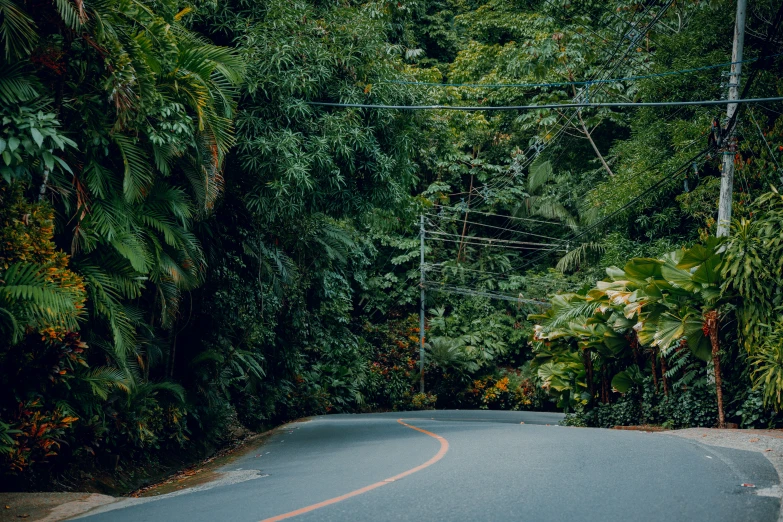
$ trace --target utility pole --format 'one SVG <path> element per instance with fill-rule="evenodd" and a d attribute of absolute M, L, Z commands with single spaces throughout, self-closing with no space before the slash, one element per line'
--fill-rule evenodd
<path fill-rule="evenodd" d="M 739 98 L 739 86 L 742 67 L 745 22 L 746 16 L 746 0 L 737 0 L 737 6 L 732 57 L 731 73 L 730 75 L 727 111 L 728 125 L 726 133 L 719 146 L 722 150 L 722 167 L 717 229 L 717 237 L 724 237 L 729 235 L 731 222 L 733 189 L 734 157 L 736 150 L 736 143 L 733 136 L 736 123 L 732 119 L 738 107 L 738 103 L 730 103 Z"/>
<path fill-rule="evenodd" d="M 425 239 L 424 214 L 420 214 L 420 219 L 420 393 L 424 394 L 424 364 L 425 352 L 424 348 L 425 336 L 425 253 L 424 249 Z"/>

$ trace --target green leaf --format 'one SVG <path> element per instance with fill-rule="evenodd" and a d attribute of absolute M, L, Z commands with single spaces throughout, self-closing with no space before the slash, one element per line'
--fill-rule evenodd
<path fill-rule="evenodd" d="M 629 277 L 637 279 L 645 280 L 649 278 L 653 278 L 657 279 L 661 277 L 661 266 L 664 264 L 662 260 L 651 258 L 633 258 L 624 266 L 624 271 Z"/>
<path fill-rule="evenodd" d="M 701 264 L 713 255 L 712 251 L 701 245 L 697 244 L 685 252 L 685 253 L 677 266 L 678 268 L 687 269 L 692 268 Z"/>
<path fill-rule="evenodd" d="M 50 152 L 46 151 L 42 152 L 42 157 L 44 161 L 46 169 L 50 171 L 54 168 L 54 165 L 55 161 L 53 156 Z"/>
<path fill-rule="evenodd" d="M 53 156 L 54 159 L 57 163 L 61 164 L 60 165 L 63 169 L 71 174 L 73 174 L 73 172 L 69 165 L 62 159 L 61 158 L 57 156 Z"/>
<path fill-rule="evenodd" d="M 694 356 L 706 362 L 711 360 L 712 354 L 712 349 L 710 340 L 704 333 L 702 329 L 703 325 L 703 321 L 699 318 L 692 316 L 685 322 L 684 329 L 685 337 L 687 338 L 688 346 Z"/>
<path fill-rule="evenodd" d="M 628 347 L 628 343 L 627 339 L 623 336 L 619 335 L 612 330 L 607 330 L 604 334 L 603 341 L 605 346 L 610 349 L 613 355 L 619 355 Z"/>
<path fill-rule="evenodd" d="M 717 255 L 713 255 L 703 262 L 695 272 L 693 275 L 693 281 L 704 284 L 717 284 L 720 280 L 719 271 L 722 259 Z"/>
<path fill-rule="evenodd" d="M 20 140 L 16 137 L 14 136 L 8 139 L 8 149 L 10 152 L 14 152 L 18 147 L 20 143 Z"/>
<path fill-rule="evenodd" d="M 654 337 L 654 344 L 658 346 L 665 352 L 671 344 L 683 337 L 684 333 L 684 325 L 682 319 L 668 312 L 662 315 L 658 321 Z"/>
<path fill-rule="evenodd" d="M 632 365 L 627 369 L 622 371 L 615 375 L 611 382 L 612 388 L 623 394 L 628 392 L 635 385 L 641 384 L 642 380 L 641 372 L 637 365 Z"/>
<path fill-rule="evenodd" d="M 692 276 L 689 271 L 677 268 L 674 266 L 668 264 L 664 264 L 661 268 L 662 277 L 675 286 L 690 292 L 695 291 L 698 287 L 694 282 Z"/>
<path fill-rule="evenodd" d="M 39 130 L 35 128 L 30 128 L 30 132 L 33 139 L 40 148 L 43 144 L 44 137 L 43 136 Z"/>
<path fill-rule="evenodd" d="M 553 173 L 552 164 L 548 161 L 541 162 L 535 162 L 531 165 L 529 170 L 528 189 L 531 194 L 542 185 L 551 179 Z"/>

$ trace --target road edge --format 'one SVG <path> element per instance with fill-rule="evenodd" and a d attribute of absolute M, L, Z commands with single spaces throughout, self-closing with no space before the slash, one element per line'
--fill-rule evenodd
<path fill-rule="evenodd" d="M 709 446 L 720 447 L 761 453 L 772 466 L 778 475 L 778 485 L 764 490 L 758 490 L 757 495 L 777 497 L 780 501 L 780 506 L 777 522 L 783 522 L 783 439 L 766 435 L 762 433 L 757 434 L 750 430 L 721 429 L 711 428 L 686 428 L 686 429 L 663 431 L 656 434 L 678 437 Z"/>

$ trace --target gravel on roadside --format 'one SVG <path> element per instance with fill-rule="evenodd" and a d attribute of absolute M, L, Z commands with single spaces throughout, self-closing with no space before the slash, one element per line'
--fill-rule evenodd
<path fill-rule="evenodd" d="M 51 493 L 0 493 L 0 522 L 22 521 L 33 522 L 58 522 L 81 514 L 93 509 L 116 501 L 116 497 L 93 493 L 72 493 L 55 492 Z"/>
<path fill-rule="evenodd" d="M 783 522 L 783 430 L 753 430 L 702 428 L 690 428 L 686 429 L 659 432 L 661 435 L 683 437 L 707 445 L 755 452 L 763 454 L 776 470 L 779 480 L 779 485 L 765 490 L 759 490 L 757 494 L 777 497 L 781 499 L 781 511 L 778 518 L 778 522 Z"/>

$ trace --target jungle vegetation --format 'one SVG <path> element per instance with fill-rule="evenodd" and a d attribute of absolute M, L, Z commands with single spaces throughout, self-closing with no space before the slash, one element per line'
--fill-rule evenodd
<path fill-rule="evenodd" d="M 723 152 L 715 147 L 713 121 L 723 124 L 725 106 L 642 107 L 489 111 L 405 110 L 317 106 L 309 103 L 486 106 L 595 102 L 718 100 L 725 95 L 734 26 L 734 2 L 687 0 L 261 0 L 0 0 L 0 467 L 5 478 L 29 485 L 75 469 L 134 467 L 183 449 L 214 449 L 240 428 L 252 430 L 311 414 L 439 407 L 566 410 L 572 424 L 603 426 L 625 424 L 779 426 L 783 389 L 783 195 L 783 104 L 743 105 L 736 129 L 734 219 L 730 238 L 714 237 Z M 783 32 L 779 2 L 760 0 L 748 12 L 742 96 L 783 96 Z M 426 349 L 424 394 L 419 388 L 420 216 L 425 228 Z"/>

